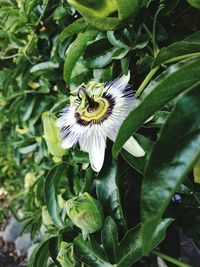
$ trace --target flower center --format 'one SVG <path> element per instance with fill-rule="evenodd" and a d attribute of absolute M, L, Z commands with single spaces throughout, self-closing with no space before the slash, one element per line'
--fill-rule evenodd
<path fill-rule="evenodd" d="M 92 106 L 90 106 L 86 109 L 83 112 L 80 117 L 81 117 L 81 119 L 88 122 L 93 121 L 98 121 L 102 119 L 106 114 L 108 110 L 109 106 L 109 102 L 104 98 L 102 98 L 100 99 L 95 101 Z"/>

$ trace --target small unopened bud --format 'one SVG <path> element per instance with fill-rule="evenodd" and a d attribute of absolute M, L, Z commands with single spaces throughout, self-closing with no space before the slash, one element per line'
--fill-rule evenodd
<path fill-rule="evenodd" d="M 45 226 L 49 227 L 54 225 L 54 224 L 49 213 L 47 209 L 47 206 L 43 206 L 42 209 L 42 221 Z"/>
<path fill-rule="evenodd" d="M 70 218 L 75 225 L 80 228 L 83 232 L 87 234 L 92 233 L 97 231 L 101 228 L 103 221 L 103 216 L 101 207 L 98 201 L 91 196 L 87 193 L 84 193 L 84 194 L 73 199 L 68 200 L 66 203 L 67 213 Z"/>
<path fill-rule="evenodd" d="M 61 242 L 61 246 L 57 257 L 57 261 L 61 264 L 62 267 L 73 267 L 74 265 L 73 255 L 72 248 L 72 244 L 65 242 Z"/>
<path fill-rule="evenodd" d="M 24 180 L 24 185 L 25 189 L 27 189 L 31 187 L 34 183 L 36 181 L 36 177 L 35 176 L 32 172 L 29 172 L 25 175 Z"/>
<path fill-rule="evenodd" d="M 43 127 L 44 131 L 44 138 L 47 144 L 48 149 L 51 154 L 55 157 L 61 158 L 65 153 L 66 155 L 66 149 L 63 149 L 61 146 L 61 142 L 59 132 L 59 130 L 56 124 L 56 117 L 50 112 L 46 112 L 42 114 Z"/>

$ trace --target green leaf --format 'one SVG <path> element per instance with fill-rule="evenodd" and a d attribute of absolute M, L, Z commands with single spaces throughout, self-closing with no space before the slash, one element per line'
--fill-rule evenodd
<path fill-rule="evenodd" d="M 112 60 L 112 56 L 114 48 L 113 48 L 107 40 L 108 39 L 104 38 L 94 42 L 87 47 L 85 53 L 85 57 L 86 64 L 88 68 L 102 68 L 109 64 Z"/>
<path fill-rule="evenodd" d="M 146 122 L 145 127 L 148 127 L 153 128 L 151 127 L 161 128 L 163 126 L 167 119 L 170 113 L 171 112 L 165 111 L 157 111 L 154 116 L 152 120 L 150 120 L 147 124 Z"/>
<path fill-rule="evenodd" d="M 186 176 L 191 170 L 199 156 L 200 152 L 200 85 L 198 85 L 179 99 L 174 109 L 171 113 L 161 132 L 152 152 L 145 172 L 145 176 L 142 188 L 142 193 L 141 197 L 142 201 L 141 212 L 144 223 L 143 248 L 146 255 L 150 250 L 154 230 L 158 222 L 162 216 L 170 201 L 173 195 L 180 186 Z"/>
<path fill-rule="evenodd" d="M 33 73 L 41 71 L 45 71 L 54 70 L 54 69 L 59 68 L 59 64 L 58 63 L 54 63 L 49 61 L 45 62 L 42 62 L 35 65 L 30 69 L 30 73 Z"/>
<path fill-rule="evenodd" d="M 95 172 L 91 169 L 93 168 L 89 168 L 86 172 L 85 174 L 85 178 L 84 185 L 82 191 L 82 193 L 89 192 L 91 191 L 92 186 L 95 176 Z"/>
<path fill-rule="evenodd" d="M 120 48 L 116 48 L 113 52 L 112 54 L 112 58 L 115 59 L 122 59 L 123 58 L 128 54 L 129 50 L 129 49 Z"/>
<path fill-rule="evenodd" d="M 27 96 L 24 100 L 24 102 L 21 108 L 21 120 L 24 122 L 26 122 L 30 117 L 34 107 L 36 98 L 31 95 Z"/>
<path fill-rule="evenodd" d="M 34 144 L 23 147 L 20 148 L 19 151 L 21 154 L 27 154 L 35 150 L 37 146 L 37 143 L 34 143 Z"/>
<path fill-rule="evenodd" d="M 152 116 L 156 111 L 160 109 L 170 101 L 182 92 L 192 87 L 199 82 L 200 78 L 200 58 L 191 58 L 193 59 L 183 61 L 171 66 L 148 85 L 143 95 L 142 101 L 137 108 L 131 111 L 119 130 L 118 135 L 114 144 L 113 151 L 113 155 L 116 157 L 124 144 L 132 134 L 140 128 L 146 120 Z"/>
<path fill-rule="evenodd" d="M 77 61 L 82 54 L 83 54 L 86 47 L 88 43 L 89 42 L 95 39 L 98 33 L 98 31 L 94 30 L 89 30 L 85 32 L 77 37 L 77 38 L 72 44 L 69 50 L 68 51 L 64 66 L 64 80 L 68 83 L 70 83 L 70 80 L 72 72 L 75 66 Z"/>
<path fill-rule="evenodd" d="M 51 238 L 47 237 L 43 239 L 34 250 L 32 253 L 27 265 L 27 267 L 39 267 L 38 265 L 38 261 L 43 250 L 44 247 L 45 249 L 47 244 L 48 246 L 49 239 Z"/>
<path fill-rule="evenodd" d="M 89 156 L 87 152 L 84 152 L 77 149 L 73 149 L 75 150 L 71 153 L 72 155 L 71 154 L 70 158 L 71 163 L 87 163 L 91 162 L 89 160 Z"/>
<path fill-rule="evenodd" d="M 200 9 L 200 1 L 198 0 L 187 0 L 188 3 L 192 6 L 196 8 Z"/>
<path fill-rule="evenodd" d="M 112 217 L 115 221 L 116 222 L 124 228 L 125 225 L 124 218 L 121 205 L 120 195 L 118 187 L 118 181 L 117 166 L 114 161 L 112 162 L 109 161 L 103 168 L 99 175 L 97 180 L 96 181 L 96 187 L 98 199 L 101 203 L 103 207 L 104 212 L 106 216 L 112 216 Z"/>
<path fill-rule="evenodd" d="M 84 263 L 90 266 L 97 267 L 112 267 L 112 265 L 108 262 L 106 260 L 103 256 L 102 258 L 102 254 L 99 254 L 98 250 L 93 248 L 91 244 L 87 241 L 84 241 L 82 237 L 83 236 L 79 236 L 74 240 L 73 244 L 73 248 L 75 256 L 79 259 Z"/>
<path fill-rule="evenodd" d="M 45 200 L 47 207 L 49 213 L 53 221 L 57 227 L 62 228 L 62 222 L 59 213 L 59 207 L 57 203 L 57 194 L 60 181 L 61 178 L 64 173 L 65 167 L 63 163 L 52 168 L 48 174 L 45 180 L 44 187 L 44 192 Z"/>
<path fill-rule="evenodd" d="M 86 22 L 84 18 L 80 18 L 78 19 L 71 24 L 64 30 L 62 32 L 60 36 L 60 38 L 61 42 L 62 42 L 69 37 L 70 37 L 83 31 L 87 28 L 88 24 L 88 22 Z"/>
<path fill-rule="evenodd" d="M 118 33 L 118 36 L 115 31 L 108 31 L 107 33 L 107 37 L 110 43 L 114 46 L 119 48 L 130 49 L 130 47 L 124 42 L 123 41 L 121 35 L 120 37 Z"/>
<path fill-rule="evenodd" d="M 118 258 L 116 266 L 119 267 L 127 267 L 131 266 L 136 262 L 142 257 L 144 256 L 142 249 L 142 224 L 138 225 L 134 228 L 128 231 L 122 241 L 121 241 L 117 251 L 117 258 Z M 166 233 L 166 230 L 169 225 L 172 221 L 171 219 L 164 219 L 158 224 L 153 236 L 153 240 L 152 244 L 151 249 L 155 248 L 164 238 Z"/>
<path fill-rule="evenodd" d="M 116 28 L 137 14 L 139 7 L 138 1 L 120 0 L 112 0 L 92 1 L 72 0 L 68 0 L 69 3 L 78 10 L 79 13 L 92 25 L 97 28 L 101 30 L 101 31 L 112 30 Z"/>
<path fill-rule="evenodd" d="M 105 253 L 108 259 L 112 264 L 116 263 L 117 259 L 117 254 L 118 240 L 118 236 L 117 227 L 114 221 L 111 217 L 107 217 L 104 223 L 101 234 L 102 243 L 104 248 Z"/>
<path fill-rule="evenodd" d="M 191 57 L 191 54 L 195 53 L 200 55 L 200 31 L 191 35 L 182 41 L 176 42 L 165 48 L 162 48 L 159 52 L 154 62 L 154 66 L 152 67 L 155 67 L 165 62 L 172 61 L 177 61 L 182 59 L 182 57 Z"/>
<path fill-rule="evenodd" d="M 148 161 L 150 151 L 151 152 L 153 144 L 150 140 L 145 137 L 141 135 L 137 134 L 138 135 L 134 135 L 135 138 L 145 151 L 145 156 L 140 158 L 132 156 L 132 155 L 125 150 L 122 150 L 121 155 L 122 153 L 123 158 L 134 168 L 139 172 L 142 174 L 144 174 L 144 171 L 147 163 Z"/>

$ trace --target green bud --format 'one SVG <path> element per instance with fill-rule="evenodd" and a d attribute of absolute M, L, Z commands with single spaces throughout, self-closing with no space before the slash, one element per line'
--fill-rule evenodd
<path fill-rule="evenodd" d="M 131 0 L 74 0 L 68 0 L 68 3 L 74 7 L 88 22 L 97 28 L 101 30 L 112 30 L 119 27 L 123 23 L 136 15 L 140 7 L 139 1 L 137 0 L 129 1 Z"/>
<path fill-rule="evenodd" d="M 42 209 L 42 221 L 45 226 L 53 226 L 54 224 L 48 211 L 47 206 L 43 206 Z"/>
<path fill-rule="evenodd" d="M 49 152 L 55 157 L 61 158 L 65 153 L 66 155 L 66 150 L 61 147 L 61 142 L 59 132 L 59 130 L 56 124 L 56 118 L 53 114 L 49 112 L 46 112 L 42 114 L 43 127 L 44 131 L 44 138 L 46 142 Z"/>
<path fill-rule="evenodd" d="M 87 193 L 84 193 L 84 194 L 75 198 L 71 199 L 66 202 L 67 213 L 70 218 L 75 225 L 80 228 L 83 232 L 87 234 L 92 233 L 97 231 L 101 228 L 103 221 L 103 217 L 102 210 L 98 201 L 91 196 Z"/>
<path fill-rule="evenodd" d="M 35 176 L 32 172 L 29 172 L 25 175 L 24 180 L 24 185 L 25 189 L 27 189 L 31 187 L 34 183 L 36 181 L 36 177 Z"/>
<path fill-rule="evenodd" d="M 61 242 L 61 246 L 57 257 L 57 261 L 61 264 L 62 267 L 71 267 L 75 266 L 73 264 L 73 259 L 72 244 L 65 242 Z"/>

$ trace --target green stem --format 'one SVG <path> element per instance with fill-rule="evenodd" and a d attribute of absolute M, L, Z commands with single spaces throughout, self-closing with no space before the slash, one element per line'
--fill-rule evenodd
<path fill-rule="evenodd" d="M 1 56 L 0 54 L 0 59 L 4 60 L 5 59 L 11 59 L 20 55 L 19 53 L 15 53 L 15 54 L 7 56 Z"/>
<path fill-rule="evenodd" d="M 140 95 L 143 91 L 147 85 L 150 81 L 151 79 L 155 74 L 158 70 L 159 68 L 159 66 L 151 70 L 142 83 L 138 89 L 135 94 L 136 97 Z"/>
<path fill-rule="evenodd" d="M 189 58 L 195 56 L 200 56 L 200 52 L 195 52 L 197 53 L 192 53 L 179 56 L 178 56 L 166 61 L 167 62 L 162 63 L 165 64 L 172 63 L 178 61 Z"/>
<path fill-rule="evenodd" d="M 167 255 L 157 251 L 155 251 L 151 252 L 151 253 L 167 261 L 176 265 L 176 266 L 183 267 L 192 267 L 192 266 L 181 261 L 171 257 Z"/>

